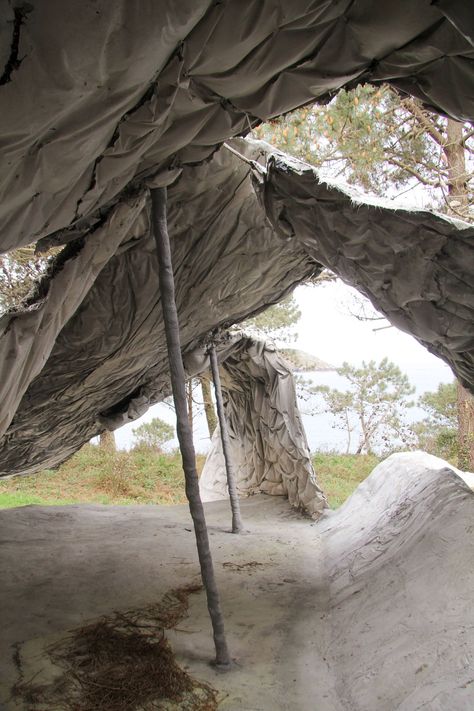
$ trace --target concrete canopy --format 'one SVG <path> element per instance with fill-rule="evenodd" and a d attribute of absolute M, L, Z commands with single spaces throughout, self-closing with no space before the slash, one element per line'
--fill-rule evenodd
<path fill-rule="evenodd" d="M 228 147 L 221 144 L 266 119 L 313 100 L 328 100 L 339 87 L 365 81 L 389 83 L 455 118 L 474 118 L 474 49 L 466 31 L 462 3 L 397 2 L 259 2 L 158 2 L 145 5 L 125 2 L 61 3 L 49 1 L 3 10 L 0 56 L 5 63 L 0 88 L 3 155 L 0 182 L 0 248 L 5 251 L 32 242 L 68 245 L 34 301 L 24 311 L 5 316 L 0 323 L 1 380 L 0 453 L 1 473 L 25 472 L 60 463 L 99 431 L 136 417 L 169 392 L 154 250 L 149 231 L 148 186 L 169 185 L 169 224 L 173 247 L 184 352 L 193 354 L 210 331 L 235 323 L 275 301 L 326 265 L 366 294 L 388 317 L 446 360 L 465 384 L 473 388 L 473 229 L 425 212 L 394 211 L 381 204 L 357 203 L 343 191 L 320 182 L 312 169 L 255 142 L 233 139 Z"/>

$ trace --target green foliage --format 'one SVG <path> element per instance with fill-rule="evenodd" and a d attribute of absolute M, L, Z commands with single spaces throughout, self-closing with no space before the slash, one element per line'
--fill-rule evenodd
<path fill-rule="evenodd" d="M 0 509 L 28 505 L 62 505 L 88 502 L 93 503 L 121 505 L 140 504 L 175 504 L 185 502 L 184 481 L 180 455 L 176 452 L 168 454 L 161 454 L 149 448 L 144 447 L 127 452 L 122 450 L 111 452 L 94 445 L 86 445 L 56 471 L 48 470 L 33 476 L 16 477 L 0 482 Z M 333 453 L 315 453 L 313 459 L 318 481 L 327 495 L 331 508 L 338 508 L 364 478 L 369 474 L 380 460 L 374 455 L 344 455 Z M 198 470 L 201 470 L 205 459 L 204 455 L 197 455 Z"/>
<path fill-rule="evenodd" d="M 342 505 L 358 486 L 371 472 L 380 461 L 379 457 L 373 454 L 362 455 L 316 452 L 313 456 L 313 463 L 316 473 L 317 480 L 327 497 L 330 508 L 335 509 Z"/>
<path fill-rule="evenodd" d="M 426 419 L 429 424 L 450 428 L 456 428 L 458 415 L 457 408 L 457 387 L 455 382 L 445 384 L 441 382 L 436 391 L 428 391 L 421 396 L 418 402 L 419 406 L 427 412 L 428 416 Z"/>
<path fill-rule="evenodd" d="M 425 451 L 453 462 L 457 461 L 458 455 L 458 414 L 457 391 L 456 382 L 439 385 L 437 390 L 424 393 L 417 404 L 427 412 L 427 417 L 412 427 L 417 439 L 417 446 Z"/>
<path fill-rule="evenodd" d="M 163 445 L 174 438 L 174 430 L 173 426 L 167 423 L 157 416 L 150 421 L 132 430 L 136 441 L 136 446 L 141 447 L 149 447 L 161 452 Z"/>
<path fill-rule="evenodd" d="M 407 441 L 410 431 L 404 420 L 405 410 L 415 404 L 407 398 L 415 392 L 408 379 L 396 365 L 384 358 L 378 365 L 373 361 L 367 362 L 363 361 L 360 369 L 346 362 L 337 370 L 338 374 L 349 381 L 349 388 L 344 391 L 323 386 L 312 386 L 312 393 L 321 395 L 324 403 L 324 411 L 334 415 L 337 427 L 345 431 L 347 435 L 347 453 L 351 446 L 351 436 L 356 427 L 361 430 L 356 454 L 371 453 L 375 447 L 389 449 L 393 439 L 403 442 Z"/>
<path fill-rule="evenodd" d="M 31 294 L 35 283 L 46 271 L 52 256 L 58 252 L 58 248 L 51 249 L 47 253 L 40 255 L 35 254 L 35 245 L 29 245 L 14 250 L 7 254 L 0 256 L 0 313 L 19 307 L 23 301 Z"/>
<path fill-rule="evenodd" d="M 32 476 L 16 477 L 0 482 L 0 508 L 33 504 L 44 505 L 61 505 L 86 502 L 106 504 L 172 504 L 185 502 L 184 479 L 180 455 L 177 451 L 169 454 L 159 453 L 150 448 L 144 447 L 130 451 L 118 450 L 114 452 L 92 445 L 86 445 L 56 471 L 47 470 Z M 198 470 L 202 468 L 205 459 L 203 455 L 197 455 Z"/>
<path fill-rule="evenodd" d="M 280 342 L 285 343 L 295 340 L 296 336 L 294 329 L 300 318 L 301 314 L 294 296 L 291 294 L 281 301 L 252 318 L 245 321 L 242 325 L 244 329 L 258 336 L 268 336 Z"/>
<path fill-rule="evenodd" d="M 294 111 L 261 126 L 254 131 L 256 137 L 262 138 L 288 153 L 322 169 L 324 176 L 335 178 L 341 176 L 349 182 L 377 195 L 385 196 L 389 190 L 406 188 L 418 184 L 424 185 L 437 209 L 446 209 L 450 182 L 449 155 L 452 140 L 448 134 L 447 119 L 427 111 L 417 100 L 410 97 L 403 98 L 388 86 L 361 85 L 350 91 L 341 89 L 330 103 L 323 106 L 315 104 Z M 464 127 L 464 148 L 469 155 L 474 153 L 471 126 Z M 472 206 L 471 173 L 462 177 Z M 469 218 L 468 208 L 463 214 Z"/>
<path fill-rule="evenodd" d="M 0 482 L 0 508 L 13 508 L 30 505 L 41 505 L 43 501 L 41 497 L 35 496 L 34 492 L 26 491 L 2 491 L 3 487 Z M 58 500 L 54 500 L 48 503 L 55 504 L 62 504 L 67 502 Z"/>
<path fill-rule="evenodd" d="M 342 89 L 325 107 L 314 104 L 289 113 L 256 129 L 255 135 L 268 141 L 279 148 L 320 168 L 322 177 L 336 178 L 341 176 L 347 181 L 379 196 L 393 195 L 395 189 L 403 194 L 416 187 L 423 187 L 426 203 L 442 211 L 474 222 L 473 170 L 474 130 L 471 124 L 458 122 L 429 112 L 416 98 L 400 95 L 387 86 L 376 87 L 367 85 L 348 91 Z M 456 424 L 443 424 L 432 417 L 413 428 L 420 446 L 443 456 L 453 458 L 456 448 L 461 468 L 474 468 L 474 407 L 472 398 L 457 403 L 458 420 Z M 332 408 L 348 433 L 349 447 L 351 431 L 347 408 L 333 397 Z M 453 431 L 456 427 L 459 442 L 456 446 Z"/>

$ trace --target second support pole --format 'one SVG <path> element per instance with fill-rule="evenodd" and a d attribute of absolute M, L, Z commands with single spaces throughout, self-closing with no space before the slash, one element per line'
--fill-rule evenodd
<path fill-rule="evenodd" d="M 211 345 L 208 352 L 209 352 L 212 375 L 214 383 L 216 400 L 216 406 L 219 422 L 222 446 L 225 463 L 228 488 L 232 514 L 232 533 L 240 533 L 243 529 L 240 510 L 240 503 L 237 490 L 235 471 L 233 465 L 230 450 L 230 442 L 224 408 L 218 362 L 215 346 Z"/>

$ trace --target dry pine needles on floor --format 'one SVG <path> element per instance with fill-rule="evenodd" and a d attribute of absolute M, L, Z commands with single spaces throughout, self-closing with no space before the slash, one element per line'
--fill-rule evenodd
<path fill-rule="evenodd" d="M 164 630 L 173 628 L 187 615 L 189 595 L 201 590 L 200 584 L 173 590 L 166 594 L 158 604 L 142 609 L 117 612 L 73 631 L 47 649 L 47 654 L 58 673 L 50 685 L 35 685 L 34 679 L 17 683 L 13 693 L 28 711 L 63 711 L 97 711 L 102 708 L 111 711 L 214 711 L 217 707 L 217 692 L 206 684 L 195 680 L 176 663 L 172 650 L 165 637 Z"/>

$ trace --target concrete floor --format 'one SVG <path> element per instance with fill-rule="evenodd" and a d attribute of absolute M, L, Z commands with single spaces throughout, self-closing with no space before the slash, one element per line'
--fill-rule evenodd
<path fill-rule="evenodd" d="M 365 482 L 342 508 L 315 523 L 295 513 L 281 497 L 256 496 L 241 502 L 247 533 L 238 537 L 229 533 L 230 515 L 227 501 L 205 505 L 212 547 L 226 621 L 228 640 L 236 665 L 232 673 L 218 674 L 209 664 L 213 650 L 204 592 L 191 595 L 189 615 L 168 637 L 180 663 L 199 679 L 206 680 L 222 693 L 222 711 L 470 711 L 474 708 L 474 609 L 471 602 L 474 585 L 474 494 L 454 473 L 409 454 L 411 459 L 390 458 Z M 10 699 L 11 686 L 19 677 L 14 655 L 27 665 L 33 649 L 38 667 L 37 651 L 45 639 L 57 638 L 70 629 L 112 611 L 149 605 L 170 589 L 195 582 L 200 576 L 187 506 L 160 507 L 150 506 L 114 507 L 83 505 L 59 507 L 25 507 L 0 512 L 1 570 L 0 700 L 6 710 L 23 708 Z"/>

